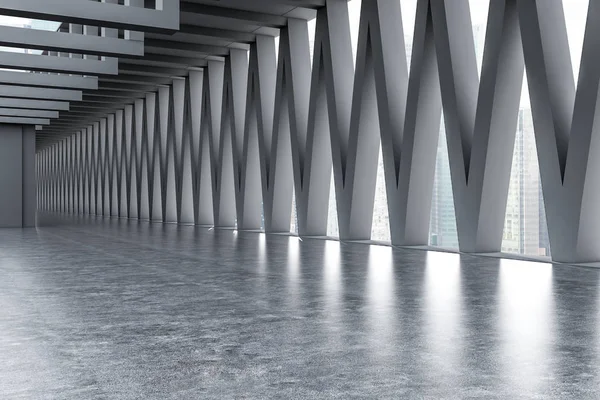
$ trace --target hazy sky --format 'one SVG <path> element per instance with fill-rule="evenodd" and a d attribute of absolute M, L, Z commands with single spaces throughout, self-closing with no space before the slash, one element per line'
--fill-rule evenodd
<path fill-rule="evenodd" d="M 14 17 L 0 16 L 0 25 L 5 26 L 22 26 L 23 24 L 27 24 L 31 22 L 31 20 L 30 19 L 18 18 Z"/>

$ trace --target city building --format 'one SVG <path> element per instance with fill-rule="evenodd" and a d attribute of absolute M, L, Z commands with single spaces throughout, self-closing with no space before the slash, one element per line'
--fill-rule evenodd
<path fill-rule="evenodd" d="M 453 193 L 448 154 L 445 124 L 442 116 L 440 127 L 439 139 L 437 148 L 436 165 L 436 170 L 434 182 L 432 204 L 430 228 L 430 245 L 437 247 L 454 249 L 458 249 L 458 235 L 456 225 L 456 219 Z"/>
<path fill-rule="evenodd" d="M 513 158 L 503 241 L 502 251 L 532 256 L 548 256 L 546 246 L 543 241 L 543 228 L 545 224 L 545 210 L 543 206 L 543 197 L 540 191 L 540 177 L 531 110 L 526 108 L 520 108 L 515 143 L 515 152 Z"/>

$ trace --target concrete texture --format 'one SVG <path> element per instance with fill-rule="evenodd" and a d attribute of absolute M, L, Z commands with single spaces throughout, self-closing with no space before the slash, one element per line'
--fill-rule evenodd
<path fill-rule="evenodd" d="M 0 124 L 0 228 L 12 228 L 31 227 L 35 226 L 35 218 L 37 203 L 36 187 L 35 130 L 34 126 L 24 126 L 5 124 Z"/>
<path fill-rule="evenodd" d="M 297 238 L 121 220 L 85 218 L 55 221 L 36 230 L 0 230 L 0 397 L 7 399 L 203 399 L 264 398 L 303 399 L 333 398 L 456 399 L 597 399 L 600 386 L 599 270 L 478 257 L 313 240 L 300 242 Z"/>
<path fill-rule="evenodd" d="M 23 193 L 23 140 L 22 127 L 17 125 L 0 124 L 0 227 L 4 228 L 9 227 L 11 228 L 22 227 Z"/>

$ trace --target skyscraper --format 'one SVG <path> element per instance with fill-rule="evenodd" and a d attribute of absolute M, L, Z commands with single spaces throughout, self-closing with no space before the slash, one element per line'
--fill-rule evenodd
<path fill-rule="evenodd" d="M 507 252 L 535 256 L 549 254 L 549 245 L 544 241 L 545 221 L 545 213 L 542 196 L 535 138 L 531 110 L 527 107 L 520 107 L 515 143 L 515 150 L 513 158 L 507 206 L 502 251 Z"/>

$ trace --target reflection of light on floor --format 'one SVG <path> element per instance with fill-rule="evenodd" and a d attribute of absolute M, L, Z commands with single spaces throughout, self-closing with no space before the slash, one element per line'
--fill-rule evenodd
<path fill-rule="evenodd" d="M 343 332 L 342 317 L 342 282 L 340 256 L 340 243 L 336 241 L 328 241 L 325 242 L 324 250 L 323 293 L 323 306 L 327 328 L 330 336 L 329 339 L 335 342 L 335 346 L 339 345 L 339 335 Z"/>
<path fill-rule="evenodd" d="M 264 264 L 266 257 L 266 235 L 263 233 L 259 233 L 258 236 L 258 249 L 259 261 Z"/>
<path fill-rule="evenodd" d="M 369 253 L 369 262 L 367 278 L 367 299 L 374 309 L 379 310 L 386 309 L 394 305 L 394 275 L 392 253 L 392 248 L 380 246 L 370 246 Z"/>
<path fill-rule="evenodd" d="M 461 359 L 464 336 L 463 315 L 463 308 L 461 294 L 461 275 L 460 256 L 456 254 L 430 252 L 427 257 L 424 288 L 424 300 L 425 304 L 424 315 L 424 335 L 425 345 L 435 357 L 426 357 L 433 377 L 441 382 L 446 382 L 450 384 L 456 371 L 461 367 Z"/>
<path fill-rule="evenodd" d="M 287 299 L 292 309 L 298 309 L 301 307 L 299 303 L 300 292 L 302 288 L 301 286 L 300 271 L 300 244 L 296 237 L 288 237 L 288 251 L 287 274 L 287 288 L 288 294 Z"/>
<path fill-rule="evenodd" d="M 262 233 L 258 235 L 257 244 L 257 261 L 256 263 L 258 272 L 261 277 L 261 283 L 265 279 L 267 275 L 268 263 L 266 255 L 266 236 Z M 234 234 L 234 240 L 237 238 Z"/>
<path fill-rule="evenodd" d="M 392 253 L 392 248 L 381 246 L 370 246 L 369 253 L 369 262 L 367 275 L 366 296 L 366 316 L 367 324 L 370 328 L 371 335 L 370 340 L 374 345 L 375 354 L 382 358 L 393 357 L 395 353 L 394 344 L 394 338 L 396 333 L 397 322 L 396 307 L 395 282 Z"/>
<path fill-rule="evenodd" d="M 340 242 L 328 240 L 325 243 L 325 254 L 324 266 L 325 288 L 327 292 L 332 291 L 334 292 L 339 290 L 340 282 Z"/>
<path fill-rule="evenodd" d="M 297 280 L 299 275 L 300 259 L 300 243 L 298 239 L 294 237 L 288 237 L 288 275 L 291 280 Z"/>
<path fill-rule="evenodd" d="M 554 305 L 552 295 L 552 265 L 541 263 L 528 263 L 512 260 L 502 260 L 500 265 L 498 302 L 499 308 L 499 329 L 505 372 L 512 380 L 511 384 L 522 394 L 540 389 L 536 386 L 544 382 L 551 368 L 548 364 L 550 349 L 553 338 L 554 324 L 552 315 L 554 311 Z"/>
<path fill-rule="evenodd" d="M 439 312 L 445 318 L 456 314 L 460 311 L 458 307 L 461 295 L 460 278 L 460 262 L 459 255 L 446 253 L 430 252 L 427 257 L 426 272 L 426 301 L 431 311 Z"/>

